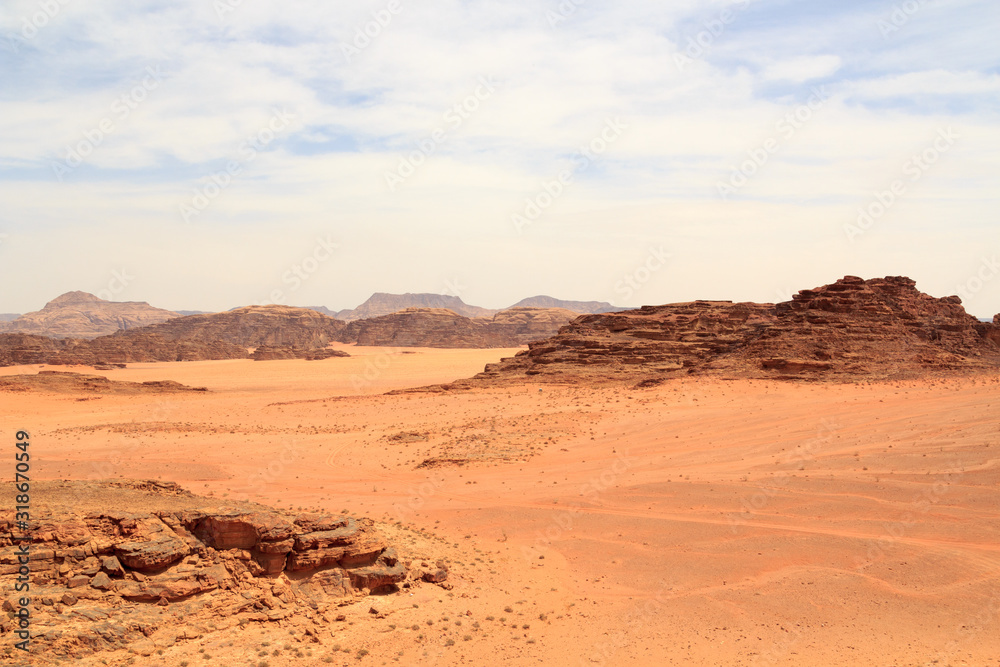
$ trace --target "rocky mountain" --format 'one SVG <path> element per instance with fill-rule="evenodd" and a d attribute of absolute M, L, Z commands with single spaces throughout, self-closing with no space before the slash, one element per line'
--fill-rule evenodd
<path fill-rule="evenodd" d="M 340 320 L 350 321 L 387 315 L 411 308 L 434 309 L 446 309 L 467 318 L 492 316 L 496 311 L 466 304 L 457 296 L 422 293 L 391 294 L 387 293 L 375 293 L 367 300 L 356 308 L 339 311 L 336 316 Z"/>
<path fill-rule="evenodd" d="M 918 291 L 913 280 L 901 276 L 866 280 L 850 275 L 830 285 L 798 292 L 790 302 L 767 304 L 700 301 L 642 308 L 618 313 L 585 315 L 576 319 L 551 338 L 530 344 L 528 350 L 489 366 L 471 384 L 532 380 L 566 382 L 613 380 L 654 384 L 677 373 L 764 378 L 832 378 L 836 379 L 913 377 L 941 371 L 973 371 L 1000 368 L 1000 314 L 987 324 L 966 313 L 958 296 L 935 298 Z"/>
<path fill-rule="evenodd" d="M 384 316 L 359 320 L 348 323 L 341 335 L 341 341 L 367 346 L 425 347 L 446 348 L 484 348 L 515 347 L 552 335 L 577 315 L 565 310 L 519 308 L 501 312 L 489 318 L 468 318 L 446 309 L 412 308 Z"/>
<path fill-rule="evenodd" d="M 311 308 L 319 312 L 347 321 L 388 315 L 410 308 L 446 309 L 468 318 L 488 318 L 502 311 L 517 308 L 550 309 L 563 309 L 578 314 L 613 312 L 624 310 L 605 302 L 589 301 L 566 301 L 543 295 L 524 299 L 506 309 L 489 309 L 467 304 L 456 296 L 423 293 L 413 294 L 399 294 L 375 293 L 367 301 L 356 308 L 335 312 L 321 306 Z"/>
<path fill-rule="evenodd" d="M 15 320 L 21 316 L 20 314 L 6 313 L 0 313 L 0 323 L 9 322 Z"/>
<path fill-rule="evenodd" d="M 549 296 L 541 295 L 524 299 L 510 307 L 511 309 L 524 307 L 529 308 L 555 308 L 568 310 L 578 314 L 592 314 L 610 312 L 619 312 L 626 309 L 614 306 L 607 302 L 589 301 L 572 301 L 557 299 Z"/>
<path fill-rule="evenodd" d="M 116 302 L 106 301 L 86 292 L 75 291 L 66 293 L 47 303 L 42 310 L 22 315 L 12 321 L 0 325 L 0 332 L 31 334 L 62 338 L 93 338 L 123 330 L 131 329 L 161 322 L 177 317 L 177 313 L 153 307 L 145 302 Z"/>
<path fill-rule="evenodd" d="M 276 305 L 244 307 L 221 313 L 194 315 L 179 318 L 144 328 L 145 332 L 162 336 L 167 340 L 210 341 L 220 341 L 244 347 L 271 346 L 291 346 L 317 348 L 337 339 L 345 326 L 344 322 L 323 315 L 311 309 Z"/>

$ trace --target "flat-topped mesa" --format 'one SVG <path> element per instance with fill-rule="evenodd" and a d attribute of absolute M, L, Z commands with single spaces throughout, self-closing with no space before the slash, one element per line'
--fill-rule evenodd
<path fill-rule="evenodd" d="M 472 380 L 455 383 L 452 387 L 486 383 L 518 381 L 588 382 L 614 380 L 647 382 L 661 380 L 677 373 L 788 379 L 829 377 L 841 379 L 914 376 L 937 371 L 979 371 L 1000 368 L 1000 315 L 990 325 L 966 313 L 958 296 L 936 298 L 918 291 L 912 279 L 896 276 L 867 280 L 850 275 L 828 285 L 798 292 L 790 301 L 777 304 L 740 303 L 704 301 L 644 307 L 632 311 L 578 317 L 552 337 L 530 344 L 528 350 L 489 366 Z"/>
<path fill-rule="evenodd" d="M 559 309 L 516 308 L 500 312 L 488 318 L 468 318 L 444 308 L 410 308 L 388 315 L 349 322 L 341 335 L 340 341 L 366 346 L 425 347 L 442 348 L 488 348 L 515 347 L 552 335 L 573 318 L 576 314 Z"/>

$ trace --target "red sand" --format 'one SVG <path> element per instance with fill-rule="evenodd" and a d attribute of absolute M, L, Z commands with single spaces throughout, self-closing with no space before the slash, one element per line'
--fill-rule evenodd
<path fill-rule="evenodd" d="M 195 492 L 244 497 L 276 505 L 342 510 L 433 532 L 452 567 L 453 592 L 428 585 L 402 595 L 372 598 L 388 617 L 368 618 L 368 601 L 346 608 L 355 625 L 339 624 L 308 659 L 281 658 L 281 664 L 740 665 L 1000 665 L 1000 385 L 996 379 L 846 385 L 679 380 L 646 390 L 536 386 L 445 394 L 381 395 L 387 390 L 466 378 L 513 350 L 393 350 L 344 346 L 355 357 L 320 361 L 237 361 L 143 364 L 99 374 L 124 381 L 171 380 L 211 389 L 207 394 L 83 397 L 32 393 L 4 394 L 0 411 L 9 429 L 30 429 L 39 478 L 153 477 L 179 482 Z M 164 664 L 196 663 L 198 647 L 233 657 L 267 634 L 254 629 L 177 645 L 156 658 Z M 472 462 L 428 468 L 415 466 L 436 456 Z M 35 372 L 38 366 L 0 369 L 3 374 Z M 388 437 L 400 433 L 426 434 L 427 440 Z M 246 658 L 216 664 L 258 664 Z"/>

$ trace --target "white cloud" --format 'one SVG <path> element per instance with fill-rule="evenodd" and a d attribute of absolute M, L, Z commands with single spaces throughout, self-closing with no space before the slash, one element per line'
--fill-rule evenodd
<path fill-rule="evenodd" d="M 341 6 L 316 0 L 289 7 L 246 2 L 220 17 L 209 1 L 119 3 L 70 2 L 16 52 L 0 49 L 0 67 L 8 84 L 0 94 L 0 192 L 8 219 L 0 222 L 0 276 L 9 283 L 41 256 L 45 277 L 0 304 L 0 311 L 35 309 L 79 276 L 99 274 L 132 256 L 145 274 L 128 297 L 205 309 L 236 306 L 262 289 L 246 265 L 281 268 L 317 230 L 339 229 L 353 248 L 342 269 L 304 288 L 300 301 L 346 308 L 378 289 L 433 289 L 454 266 L 484 305 L 504 305 L 538 291 L 579 298 L 613 298 L 614 274 L 633 260 L 637 238 L 678 243 L 677 271 L 716 297 L 769 298 L 772 282 L 807 287 L 820 278 L 903 265 L 900 253 L 883 263 L 884 243 L 913 248 L 909 263 L 940 282 L 956 271 L 935 260 L 942 247 L 954 258 L 974 254 L 985 241 L 979 232 L 937 237 L 934 224 L 982 226 L 994 219 L 1000 140 L 994 108 L 1000 82 L 992 67 L 1000 51 L 985 25 L 993 5 L 966 0 L 957 10 L 929 4 L 898 32 L 883 40 L 871 9 L 749 3 L 701 55 L 680 70 L 674 59 L 688 34 L 735 3 L 688 1 L 655 6 L 630 0 L 608 7 L 584 3 L 553 28 L 545 15 L 559 3 L 442 1 L 433 8 L 400 0 L 401 9 L 349 63 L 341 47 L 388 5 L 381 0 Z M 852 247 L 841 247 L 841 225 L 873 191 L 884 186 L 939 127 L 952 124 L 969 136 L 892 213 L 898 219 Z M 629 124 L 628 130 L 519 238 L 509 217 L 615 116 Z M 184 225 L 177 211 L 277 110 L 293 111 L 296 122 L 259 153 L 191 225 Z M 715 186 L 771 138 L 779 146 L 732 202 L 720 201 Z M 393 194 L 383 175 L 441 126 L 447 133 L 430 158 Z M 49 166 L 86 138 L 108 116 L 115 127 L 61 184 Z M 799 110 L 820 78 L 831 96 L 787 137 L 778 128 L 783 118 Z M 111 107 L 142 82 L 147 67 L 162 67 L 163 80 L 124 118 Z M 497 85 L 458 126 L 448 125 L 444 114 L 476 91 L 483 76 Z M 667 280 L 639 296 L 648 302 L 700 296 L 682 282 Z M 14 35 L 37 3 L 16 0 L 0 26 Z M 823 248 L 837 248 L 814 269 L 793 258 Z M 272 263 L 269 252 L 288 246 Z"/>
<path fill-rule="evenodd" d="M 765 81 L 785 81 L 797 83 L 803 83 L 811 80 L 830 77 L 842 67 L 842 59 L 836 55 L 828 54 L 824 55 L 793 58 L 773 63 L 765 67 L 760 76 Z"/>

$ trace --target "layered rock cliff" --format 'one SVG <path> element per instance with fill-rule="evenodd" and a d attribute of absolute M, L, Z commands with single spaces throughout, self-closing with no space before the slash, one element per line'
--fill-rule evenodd
<path fill-rule="evenodd" d="M 111 334 L 116 331 L 136 328 L 165 321 L 180 316 L 175 312 L 153 307 L 144 302 L 116 302 L 106 301 L 86 292 L 74 291 L 62 295 L 46 304 L 42 310 L 21 315 L 12 321 L 0 324 L 0 332 L 31 334 L 60 338 L 91 338 Z"/>
<path fill-rule="evenodd" d="M 515 347 L 553 335 L 576 315 L 566 310 L 519 308 L 501 312 L 490 318 L 467 318 L 445 309 L 410 308 L 391 315 L 349 322 L 341 335 L 341 341 L 366 346 L 424 347 L 447 348 L 490 348 Z"/>
<path fill-rule="evenodd" d="M 150 333 L 145 329 L 136 329 L 88 340 L 74 339 L 57 339 L 34 335 L 16 334 L 0 334 L 0 366 L 33 364 L 70 365 L 87 365 L 168 361 L 192 361 L 248 358 L 249 354 L 245 347 L 220 341 L 169 340 L 159 335 Z"/>
<path fill-rule="evenodd" d="M 871 378 L 915 376 L 936 371 L 974 371 L 1000 368 L 1000 323 L 987 324 L 966 313 L 958 296 L 935 298 L 916 290 L 915 281 L 901 276 L 865 280 L 850 275 L 830 285 L 800 292 L 790 301 L 778 305 L 703 301 L 646 307 L 636 310 L 578 317 L 552 338 L 530 344 L 528 350 L 489 366 L 471 382 L 486 383 L 532 380 L 555 381 L 614 380 L 656 382 L 677 373 L 769 378 Z"/>
<path fill-rule="evenodd" d="M 338 514 L 290 513 L 251 503 L 230 502 L 223 506 L 185 491 L 173 483 L 127 481 L 111 482 L 36 482 L 30 537 L 31 631 L 33 652 L 61 659 L 124 648 L 147 657 L 159 647 L 196 637 L 215 628 L 295 619 L 297 626 L 328 634 L 340 602 L 391 589 L 407 580 L 408 571 L 396 552 L 370 520 Z M 4 613 L 18 606 L 13 585 L 19 570 L 19 536 L 24 533 L 11 510 L 0 512 L 0 581 L 5 589 Z M 0 614 L 0 636 L 9 640 L 14 627 L 10 614 Z"/>
<path fill-rule="evenodd" d="M 244 347 L 271 346 L 293 346 L 311 348 L 319 348 L 337 339 L 345 326 L 344 322 L 324 315 L 311 309 L 276 305 L 249 306 L 221 313 L 193 315 L 176 319 L 145 328 L 146 332 L 159 335 L 169 340 L 208 341 L 221 341 Z"/>

